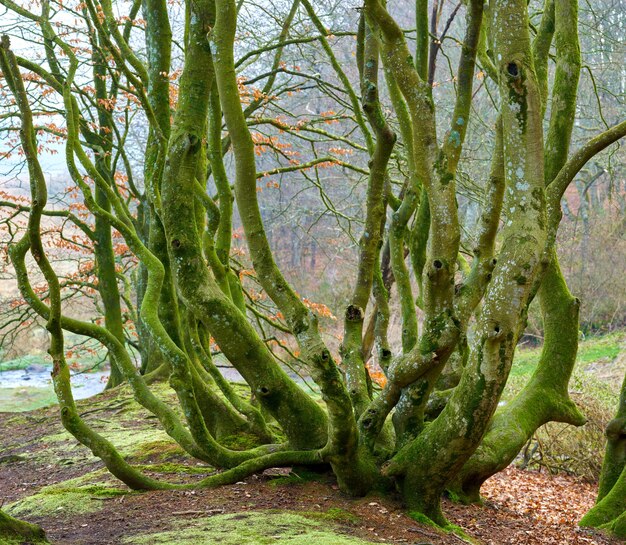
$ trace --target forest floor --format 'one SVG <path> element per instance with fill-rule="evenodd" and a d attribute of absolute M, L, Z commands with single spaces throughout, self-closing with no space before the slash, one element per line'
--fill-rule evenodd
<path fill-rule="evenodd" d="M 612 544 L 618 541 L 577 526 L 577 522 L 594 503 L 595 486 L 575 478 L 510 468 L 485 483 L 485 506 L 461 506 L 446 500 L 443 508 L 450 521 L 466 532 L 446 533 L 411 519 L 396 499 L 373 496 L 355 500 L 342 495 L 330 475 L 287 469 L 273 469 L 234 485 L 211 490 L 132 492 L 104 470 L 101 463 L 62 429 L 56 406 L 23 413 L 0 413 L 0 496 L 8 513 L 43 526 L 51 543 L 62 545 L 174 544 L 197 545 L 364 545 L 372 543 L 393 543 L 449 545 L 467 542 L 487 545 L 528 544 Z M 131 399 L 129 389 L 122 387 L 79 402 L 79 411 L 91 426 L 113 442 L 125 457 L 160 479 L 191 482 L 212 473 L 212 468 L 189 459 L 159 428 L 155 420 Z M 166 400 L 173 394 L 164 384 L 156 392 Z"/>

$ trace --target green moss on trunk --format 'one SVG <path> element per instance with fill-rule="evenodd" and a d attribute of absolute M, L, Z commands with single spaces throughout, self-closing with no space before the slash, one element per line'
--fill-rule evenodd
<path fill-rule="evenodd" d="M 25 522 L 11 517 L 2 511 L 0 511 L 0 538 L 8 540 L 2 542 L 8 544 L 15 543 L 15 544 L 27 542 L 34 543 L 48 543 L 43 529 L 36 525 Z"/>
<path fill-rule="evenodd" d="M 539 293 L 544 325 L 544 343 L 537 369 L 529 382 L 513 400 L 496 412 L 479 447 L 463 468 L 460 474 L 450 486 L 451 490 L 466 502 L 480 502 L 480 488 L 486 479 L 508 466 L 539 427 L 551 420 L 581 426 L 586 420 L 568 396 L 568 384 L 576 359 L 578 344 L 578 323 L 579 301 L 570 294 L 560 270 L 555 252 L 553 252 L 551 262 L 543 278 Z"/>

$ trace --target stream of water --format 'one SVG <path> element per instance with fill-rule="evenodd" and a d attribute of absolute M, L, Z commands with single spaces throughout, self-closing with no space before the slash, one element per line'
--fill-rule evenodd
<path fill-rule="evenodd" d="M 0 388 L 48 388 L 52 389 L 52 381 L 49 369 L 32 371 L 26 370 L 22 370 L 6 371 L 0 372 Z M 83 399 L 91 396 L 103 391 L 106 384 L 106 378 L 109 373 L 99 372 L 85 373 L 74 374 L 70 377 L 75 399 Z"/>
<path fill-rule="evenodd" d="M 20 370 L 0 371 L 0 412 L 18 412 L 31 410 L 52 405 L 57 403 L 50 374 L 51 368 L 50 366 L 36 364 Z M 71 374 L 71 381 L 74 398 L 78 400 L 84 399 L 102 392 L 106 385 L 108 372 L 96 372 L 82 373 Z M 242 376 L 233 368 L 229 366 L 219 366 L 221 372 L 225 379 L 231 382 L 244 383 Z M 292 375 L 293 379 L 303 385 L 302 378 Z"/>
<path fill-rule="evenodd" d="M 31 410 L 36 408 L 56 404 L 56 399 L 50 374 L 51 367 L 35 365 L 25 369 L 5 371 L 0 372 L 0 412 L 10 412 Z M 102 372 L 95 372 L 91 373 L 72 373 L 71 380 L 74 398 L 78 400 L 90 397 L 103 391 L 105 387 L 108 373 Z"/>

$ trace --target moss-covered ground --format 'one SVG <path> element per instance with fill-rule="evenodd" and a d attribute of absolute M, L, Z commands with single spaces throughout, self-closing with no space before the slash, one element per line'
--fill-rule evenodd
<path fill-rule="evenodd" d="M 186 523 L 170 531 L 135 536 L 123 541 L 130 545 L 265 545 L 277 543 L 284 545 L 367 545 L 375 542 L 347 535 L 334 525 L 332 520 L 325 520 L 320 517 L 312 518 L 299 514 L 256 511 L 219 515 L 208 518 L 195 519 L 192 524 Z"/>
<path fill-rule="evenodd" d="M 28 516 L 42 517 L 56 515 L 68 516 L 98 511 L 102 505 L 102 501 L 128 494 L 128 490 L 99 484 L 74 487 L 67 487 L 65 482 L 60 484 L 42 488 L 38 493 L 18 501 L 5 507 L 6 512 L 16 518 Z"/>

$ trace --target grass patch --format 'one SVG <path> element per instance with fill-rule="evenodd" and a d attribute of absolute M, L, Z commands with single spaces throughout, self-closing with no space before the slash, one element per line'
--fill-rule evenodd
<path fill-rule="evenodd" d="M 0 407 L 3 412 L 22 412 L 31 411 L 36 409 L 53 405 L 57 403 L 57 398 L 52 388 L 0 388 Z"/>
<path fill-rule="evenodd" d="M 579 342 L 577 358 L 577 366 L 586 364 L 600 360 L 611 360 L 618 356 L 623 347 L 624 337 L 624 332 L 620 331 L 601 336 L 590 337 Z M 528 376 L 535 370 L 541 353 L 542 347 L 528 348 L 518 347 L 511 370 L 511 376 Z"/>
<path fill-rule="evenodd" d="M 588 374 L 584 371 L 588 365 L 594 362 L 610 362 L 616 358 L 624 348 L 624 331 L 618 331 L 602 336 L 590 337 L 579 342 L 577 357 L 573 378 L 570 382 L 570 390 L 579 390 L 580 384 L 575 377 Z M 502 397 L 503 401 L 510 401 L 524 386 L 536 368 L 541 354 L 542 346 L 532 348 L 517 347 L 508 382 Z M 621 383 L 621 379 L 618 384 L 614 385 L 617 389 Z"/>
<path fill-rule="evenodd" d="M 126 428 L 114 423 L 105 422 L 101 420 L 99 424 L 106 424 L 101 427 L 93 427 L 96 431 L 102 435 L 114 445 L 120 454 L 124 456 L 145 455 L 144 446 L 148 444 L 172 445 L 170 451 L 183 452 L 163 430 L 152 428 Z M 64 431 L 41 438 L 41 442 L 50 444 L 53 448 L 57 448 L 66 455 L 74 448 L 80 449 L 81 455 L 88 456 L 84 447 L 68 432 Z M 91 455 L 90 458 L 97 459 Z"/>
<path fill-rule="evenodd" d="M 577 360 L 578 364 L 588 363 L 602 359 L 607 360 L 612 360 L 617 357 L 620 352 L 623 348 L 624 332 L 615 332 L 610 334 L 591 338 L 580 343 L 578 353 Z"/>
<path fill-rule="evenodd" d="M 220 441 L 222 445 L 233 450 L 242 451 L 254 448 L 259 446 L 259 441 L 257 437 L 251 434 L 245 433 L 241 433 L 221 438 Z"/>
<path fill-rule="evenodd" d="M 246 512 L 221 515 L 181 523 L 178 529 L 170 531 L 127 538 L 124 543 L 131 545 L 267 545 L 278 543 L 285 545 L 371 545 L 373 542 L 342 534 L 339 530 L 320 520 L 314 520 L 298 514 L 290 513 L 258 512 Z"/>

